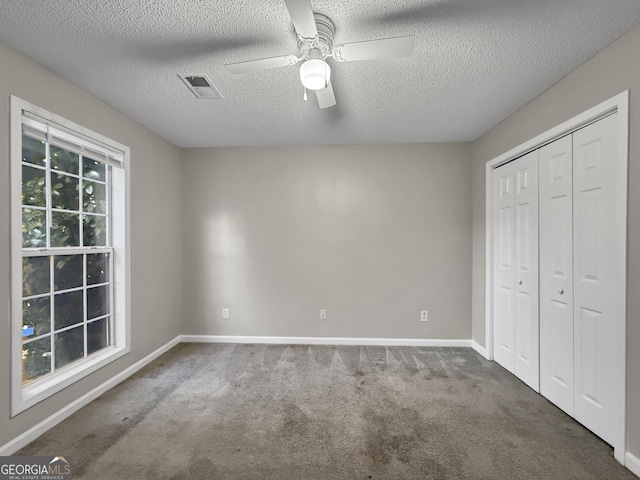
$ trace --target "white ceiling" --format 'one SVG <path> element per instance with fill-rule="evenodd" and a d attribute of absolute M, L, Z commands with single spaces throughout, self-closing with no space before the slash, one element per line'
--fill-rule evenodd
<path fill-rule="evenodd" d="M 227 63 L 298 53 L 290 17 L 282 0 L 0 0 L 0 39 L 83 88 L 180 147 L 263 145 L 469 141 L 474 140 L 640 22 L 639 0 L 311 0 L 314 11 L 328 15 L 336 25 L 335 44 L 414 34 L 416 41 L 413 56 L 405 58 L 331 64 L 337 106 L 320 111 L 312 94 L 305 104 L 296 66 L 234 76 L 222 67 Z M 223 100 L 197 100 L 177 74 L 207 74 L 222 94 Z"/>

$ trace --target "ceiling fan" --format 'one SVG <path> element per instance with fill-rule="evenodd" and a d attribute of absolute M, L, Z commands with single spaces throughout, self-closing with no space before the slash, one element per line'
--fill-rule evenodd
<path fill-rule="evenodd" d="M 319 108 L 327 108 L 337 104 L 330 79 L 331 69 L 327 61 L 330 57 L 339 62 L 410 56 L 414 46 L 414 36 L 407 36 L 333 45 L 335 27 L 331 19 L 324 15 L 314 12 L 308 0 L 284 0 L 295 28 L 300 55 L 288 55 L 228 64 L 224 65 L 231 74 L 238 74 L 293 65 L 303 62 L 300 68 L 300 79 L 305 88 L 304 97 L 306 102 L 306 89 L 315 90 Z"/>

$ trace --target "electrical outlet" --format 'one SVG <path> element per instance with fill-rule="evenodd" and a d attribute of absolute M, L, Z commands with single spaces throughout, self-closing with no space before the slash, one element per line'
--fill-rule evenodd
<path fill-rule="evenodd" d="M 229 308 L 223 308 L 222 311 L 222 318 L 225 319 L 229 319 L 230 317 L 230 315 Z"/>
<path fill-rule="evenodd" d="M 325 310 L 320 310 L 320 317 L 319 315 L 320 320 L 326 320 L 327 318 L 327 311 Z"/>
<path fill-rule="evenodd" d="M 421 311 L 421 314 L 420 319 L 422 322 L 426 322 L 429 320 L 429 316 L 428 311 L 424 310 L 426 311 Z"/>

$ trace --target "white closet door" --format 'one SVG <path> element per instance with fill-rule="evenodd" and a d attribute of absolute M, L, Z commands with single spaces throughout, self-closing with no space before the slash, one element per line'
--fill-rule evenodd
<path fill-rule="evenodd" d="M 539 357 L 538 270 L 538 151 L 534 151 L 513 162 L 515 187 L 514 235 L 514 327 L 515 375 L 535 390 L 539 392 Z"/>
<path fill-rule="evenodd" d="M 566 412 L 573 416 L 574 408 L 574 371 L 573 280 L 573 229 L 572 200 L 573 196 L 572 175 L 572 136 L 569 135 L 539 149 L 540 269 L 540 393 Z"/>
<path fill-rule="evenodd" d="M 624 317 L 616 314 L 617 288 L 625 287 L 616 283 L 618 266 L 615 261 L 616 239 L 616 209 L 618 205 L 616 183 L 617 176 L 616 115 L 612 115 L 573 133 L 574 221 L 574 339 L 575 418 L 609 443 L 613 443 L 619 423 L 616 416 L 617 402 L 621 373 L 617 371 L 615 354 L 618 349 L 618 332 L 624 332 Z"/>
<path fill-rule="evenodd" d="M 493 170 L 494 218 L 493 226 L 494 250 L 494 357 L 495 361 L 511 372 L 514 372 L 515 355 L 514 350 L 514 304 L 513 299 L 514 257 L 513 253 L 514 247 L 513 235 L 514 229 L 514 168 L 513 162 Z"/>

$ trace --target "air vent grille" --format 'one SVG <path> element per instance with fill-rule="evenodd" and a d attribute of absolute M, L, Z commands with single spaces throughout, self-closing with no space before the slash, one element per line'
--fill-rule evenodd
<path fill-rule="evenodd" d="M 195 75 L 178 75 L 197 98 L 202 99 L 222 99 L 222 97 L 207 75 L 197 74 Z"/>

